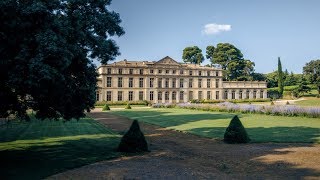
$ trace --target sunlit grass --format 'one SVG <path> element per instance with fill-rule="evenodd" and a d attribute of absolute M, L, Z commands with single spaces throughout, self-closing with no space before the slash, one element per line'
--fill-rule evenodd
<path fill-rule="evenodd" d="M 193 110 L 170 108 L 161 109 L 155 108 L 153 109 L 136 109 L 130 110 L 112 111 L 112 113 L 149 123 L 176 130 L 189 132 L 190 133 L 206 137 L 218 139 L 223 139 L 224 132 L 234 114 L 222 112 L 213 112 Z M 239 114 L 240 119 L 247 130 L 253 142 L 289 142 L 316 143 L 320 143 L 320 120 L 316 118 L 294 117 L 272 116 L 257 114 Z"/>

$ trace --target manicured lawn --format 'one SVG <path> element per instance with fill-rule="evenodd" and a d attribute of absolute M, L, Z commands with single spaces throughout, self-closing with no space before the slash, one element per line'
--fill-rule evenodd
<path fill-rule="evenodd" d="M 183 131 L 202 136 L 212 138 L 223 139 L 224 132 L 234 114 L 231 114 L 223 112 L 212 112 L 171 108 L 166 108 L 156 109 L 150 108 L 152 109 L 137 109 L 127 110 L 111 111 L 110 113 L 128 117 L 134 119 L 172 129 Z M 320 119 L 315 118 L 295 117 L 272 116 L 256 114 L 239 114 L 240 119 L 246 128 L 249 135 L 253 142 L 292 142 L 315 143 L 320 143 Z"/>
<path fill-rule="evenodd" d="M 114 151 L 120 140 L 119 135 L 106 128 L 94 120 L 87 118 L 76 121 L 74 120 L 69 122 L 55 121 L 44 121 L 32 120 L 32 122 L 12 122 L 9 124 L 0 126 L 0 156 L 1 162 L 0 169 L 1 179 L 42 179 L 51 175 L 84 165 L 111 158 L 120 155 Z"/>
<path fill-rule="evenodd" d="M 108 106 L 111 108 L 125 108 L 126 105 L 112 105 Z M 148 107 L 145 105 L 129 105 L 132 107 Z M 97 108 L 101 108 L 104 106 L 94 106 Z"/>
<path fill-rule="evenodd" d="M 300 101 L 295 102 L 296 105 L 305 106 L 320 106 L 320 98 L 312 97 L 302 97 L 306 100 Z"/>

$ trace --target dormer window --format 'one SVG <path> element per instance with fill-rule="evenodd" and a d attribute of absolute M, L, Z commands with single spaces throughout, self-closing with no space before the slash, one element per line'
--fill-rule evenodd
<path fill-rule="evenodd" d="M 162 70 L 159 69 L 158 72 L 158 74 L 162 74 Z"/>
<path fill-rule="evenodd" d="M 118 69 L 118 74 L 122 74 L 122 69 Z"/>
<path fill-rule="evenodd" d="M 129 69 L 129 74 L 133 74 L 133 69 Z"/>
<path fill-rule="evenodd" d="M 190 70 L 189 73 L 189 75 L 192 75 L 192 70 Z"/>
<path fill-rule="evenodd" d="M 140 69 L 139 72 L 141 76 L 143 73 L 143 69 Z"/>
<path fill-rule="evenodd" d="M 199 71 L 199 76 L 202 76 L 202 71 Z"/>
<path fill-rule="evenodd" d="M 169 74 L 169 70 L 166 70 L 166 74 Z"/>

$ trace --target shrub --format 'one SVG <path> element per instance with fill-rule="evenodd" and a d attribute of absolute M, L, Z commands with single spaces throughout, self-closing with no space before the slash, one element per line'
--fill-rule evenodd
<path fill-rule="evenodd" d="M 225 132 L 224 137 L 224 141 L 228 143 L 247 143 L 251 140 L 250 139 L 244 127 L 239 119 L 237 115 L 233 117 L 230 123 Z"/>
<path fill-rule="evenodd" d="M 132 109 L 129 103 L 125 106 L 125 109 Z"/>
<path fill-rule="evenodd" d="M 289 100 L 288 102 L 287 100 L 286 105 L 290 105 Z"/>
<path fill-rule="evenodd" d="M 139 152 L 144 152 L 149 151 L 148 149 L 148 145 L 143 133 L 142 132 L 140 129 L 140 128 L 139 124 L 137 120 L 134 120 L 129 130 L 125 134 L 122 138 L 117 150 L 117 151 L 122 152 L 134 153 Z"/>
<path fill-rule="evenodd" d="M 272 100 L 270 105 L 275 105 L 273 101 Z"/>
<path fill-rule="evenodd" d="M 102 109 L 102 111 L 106 111 L 110 110 L 110 107 L 106 104 L 105 104 Z"/>

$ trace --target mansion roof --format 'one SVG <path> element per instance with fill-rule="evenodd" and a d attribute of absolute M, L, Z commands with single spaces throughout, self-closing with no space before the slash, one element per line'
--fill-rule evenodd
<path fill-rule="evenodd" d="M 112 63 L 110 64 L 101 65 L 99 68 L 104 67 L 113 67 L 117 66 L 124 67 L 146 67 L 144 68 L 151 67 L 168 67 L 177 68 L 196 69 L 220 69 L 222 68 L 212 67 L 207 67 L 196 64 L 184 63 L 180 63 L 168 56 L 165 57 L 157 61 L 129 61 L 125 59 L 121 61 Z"/>

